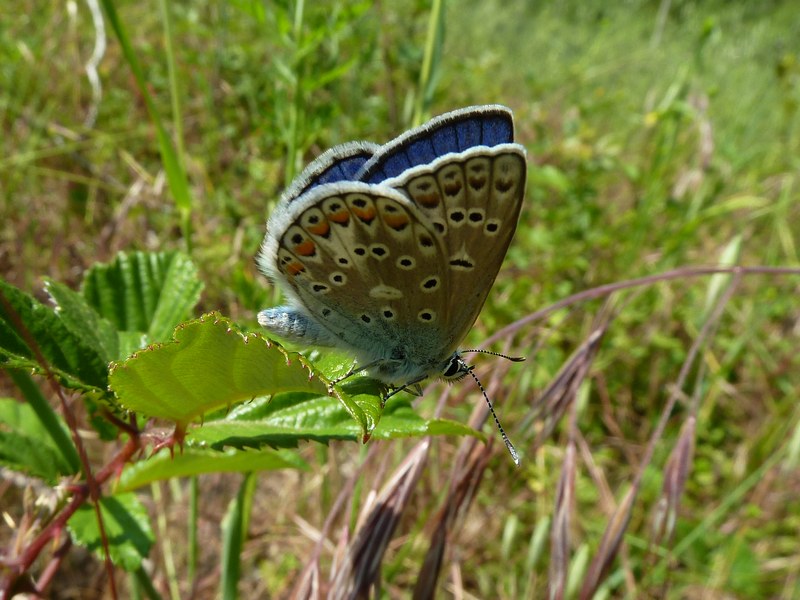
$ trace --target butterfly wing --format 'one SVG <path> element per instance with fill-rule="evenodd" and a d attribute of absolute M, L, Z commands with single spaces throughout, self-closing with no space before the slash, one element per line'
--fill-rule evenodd
<path fill-rule="evenodd" d="M 260 270 L 272 280 L 280 280 L 275 251 L 277 247 L 276 234 L 285 230 L 294 216 L 295 211 L 290 206 L 299 198 L 314 188 L 342 181 L 351 181 L 369 159 L 373 157 L 380 146 L 367 142 L 350 142 L 333 147 L 325 152 L 312 162 L 297 176 L 289 187 L 284 191 L 267 224 L 267 232 L 256 260 Z"/>
<path fill-rule="evenodd" d="M 477 146 L 491 147 L 500 144 L 513 142 L 513 116 L 511 110 L 501 105 L 486 105 L 467 107 L 441 115 L 416 128 L 412 129 L 379 148 L 365 164 L 357 175 L 358 180 L 370 183 L 378 183 L 397 176 L 414 167 L 428 164 L 449 153 L 459 153 Z"/>
<path fill-rule="evenodd" d="M 441 333 L 447 325 L 443 320 L 446 310 L 442 292 L 445 247 L 423 215 L 408 197 L 392 188 L 355 182 L 341 182 L 319 186 L 292 202 L 292 220 L 276 235 L 269 235 L 261 256 L 276 257 L 267 274 L 280 282 L 297 307 L 327 332 L 330 343 L 354 352 L 362 364 L 380 363 L 378 375 L 388 382 L 402 384 L 426 374 L 440 363 Z M 261 323 L 281 334 L 268 318 L 263 318 Z"/>
<path fill-rule="evenodd" d="M 510 243 L 519 215 L 525 184 L 525 151 L 513 142 L 513 123 L 510 109 L 493 105 L 459 110 L 443 115 L 379 148 L 365 143 L 346 144 L 329 151 L 311 164 L 285 193 L 270 220 L 258 262 L 263 272 L 279 283 L 290 298 L 291 306 L 261 312 L 258 321 L 273 332 L 309 343 L 338 346 L 353 352 L 362 365 L 373 364 L 373 373 L 388 384 L 403 385 L 439 373 L 474 322 L 483 305 Z"/>
<path fill-rule="evenodd" d="M 443 262 L 441 306 L 447 326 L 439 354 L 446 357 L 456 349 L 477 318 L 500 268 L 517 226 L 525 189 L 526 167 L 524 147 L 516 144 L 503 144 L 492 147 L 475 147 L 460 153 L 447 155 L 425 165 L 408 170 L 399 177 L 384 181 L 384 185 L 394 187 L 408 195 L 433 227 L 436 236 L 444 248 L 445 258 Z"/>
<path fill-rule="evenodd" d="M 280 203 L 289 203 L 314 187 L 334 182 L 355 180 L 357 175 L 363 167 L 375 154 L 381 148 L 376 144 L 365 142 L 349 142 L 334 147 L 323 153 L 308 165 L 295 179 L 281 197 Z"/>

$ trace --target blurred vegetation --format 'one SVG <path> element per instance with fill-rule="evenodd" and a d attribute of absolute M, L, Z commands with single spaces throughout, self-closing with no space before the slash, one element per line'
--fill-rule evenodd
<path fill-rule="evenodd" d="M 147 94 L 185 172 L 191 205 L 181 206 L 167 177 L 154 121 L 110 21 L 104 21 L 107 46 L 97 68 L 103 91 L 95 98 L 84 68 L 98 39 L 85 3 L 11 0 L 0 25 L 0 276 L 41 298 L 44 275 L 75 287 L 90 264 L 111 259 L 120 250 L 189 249 L 205 284 L 201 311 L 216 310 L 255 330 L 255 312 L 279 300 L 253 264 L 267 217 L 281 191 L 307 162 L 335 143 L 356 139 L 385 142 L 420 120 L 467 104 L 502 103 L 514 108 L 519 142 L 527 146 L 531 163 L 526 207 L 506 264 L 466 347 L 515 320 L 581 289 L 691 265 L 737 264 L 797 267 L 800 230 L 800 20 L 795 1 L 723 2 L 629 0 L 604 3 L 465 0 L 447 3 L 438 22 L 428 2 L 251 2 L 118 3 L 116 10 L 146 81 Z M 800 598 L 800 432 L 799 283 L 795 276 L 745 276 L 715 331 L 644 476 L 624 545 L 598 597 L 743 598 Z M 576 595 L 614 504 L 621 501 L 679 370 L 718 296 L 710 279 L 684 277 L 624 296 L 579 399 L 580 439 L 568 593 Z M 552 516 L 567 431 L 564 426 L 518 470 L 497 451 L 440 575 L 443 590 L 463 590 L 477 597 L 543 597 L 548 582 L 548 552 L 539 528 Z M 239 590 L 246 597 L 285 595 L 313 546 L 299 522 L 318 528 L 360 454 L 355 444 L 305 447 L 315 473 L 271 473 L 257 484 Z M 518 336 L 514 348 L 529 355 L 494 397 L 504 423 L 523 453 L 532 434 L 520 429 L 532 399 L 552 378 L 586 333 L 601 304 L 594 300 Z M 383 567 L 384 595 L 401 598 L 413 585 L 423 552 L 420 529 L 438 501 L 457 440 L 440 439 L 399 532 L 408 544 L 391 548 Z M 695 453 L 671 546 L 653 549 L 649 528 L 668 458 L 694 401 L 697 415 Z M 219 521 L 240 479 L 220 476 L 201 479 L 202 568 L 219 568 Z M 178 484 L 168 487 L 171 534 L 179 547 L 185 493 Z M 478 396 L 465 388 L 466 402 L 448 404 L 447 417 L 465 422 Z M 85 584 L 80 556 L 64 565 L 64 589 Z M 400 441 L 383 449 L 397 463 L 410 445 Z M 210 574 L 194 590 L 204 598 L 217 591 Z M 2 482 L 3 509 L 17 516 L 8 484 Z M 429 392 L 418 411 L 431 414 L 437 394 Z M 486 377 L 493 366 L 484 357 L 476 371 Z"/>

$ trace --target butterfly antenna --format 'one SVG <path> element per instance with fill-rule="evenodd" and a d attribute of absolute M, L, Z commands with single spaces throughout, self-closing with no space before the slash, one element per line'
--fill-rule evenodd
<path fill-rule="evenodd" d="M 489 409 L 493 417 L 502 438 L 516 466 L 520 466 L 520 459 L 518 453 L 505 432 L 494 410 L 492 403 L 487 394 L 481 382 L 473 372 L 474 366 L 468 366 L 464 363 L 468 373 L 470 374 L 478 386 L 487 403 Z M 511 360 L 515 360 L 513 358 L 505 357 Z M 490 352 L 490 354 L 498 354 L 496 353 Z"/>
<path fill-rule="evenodd" d="M 515 357 L 492 351 L 479 349 L 469 349 L 467 350 L 461 350 L 460 353 L 477 353 L 486 354 L 502 358 L 514 362 L 521 362 L 527 359 L 524 357 Z"/>

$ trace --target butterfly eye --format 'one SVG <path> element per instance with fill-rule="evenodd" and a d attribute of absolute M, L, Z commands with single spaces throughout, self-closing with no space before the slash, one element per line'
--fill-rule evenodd
<path fill-rule="evenodd" d="M 454 353 L 450 358 L 441 376 L 446 379 L 459 379 L 464 376 L 469 372 L 469 368 L 467 366 L 461 359 L 458 353 Z"/>

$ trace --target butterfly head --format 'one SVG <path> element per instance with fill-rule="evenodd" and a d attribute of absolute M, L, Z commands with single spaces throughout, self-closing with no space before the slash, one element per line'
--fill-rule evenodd
<path fill-rule="evenodd" d="M 470 366 L 464 361 L 459 352 L 456 351 L 448 358 L 440 372 L 441 379 L 449 382 L 461 380 L 463 378 L 472 371 L 474 367 Z"/>

